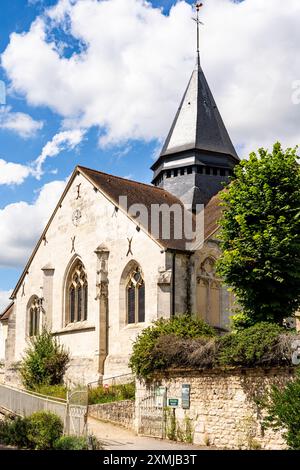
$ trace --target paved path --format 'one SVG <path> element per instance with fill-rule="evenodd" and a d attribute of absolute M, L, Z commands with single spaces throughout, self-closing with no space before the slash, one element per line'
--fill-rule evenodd
<path fill-rule="evenodd" d="M 154 438 L 137 436 L 134 432 L 122 427 L 117 426 L 112 424 L 91 418 L 88 418 L 88 423 L 89 431 L 91 432 L 103 443 L 105 450 L 175 450 L 209 450 L 209 447 L 203 447 L 190 444 L 180 443 L 164 440 Z"/>

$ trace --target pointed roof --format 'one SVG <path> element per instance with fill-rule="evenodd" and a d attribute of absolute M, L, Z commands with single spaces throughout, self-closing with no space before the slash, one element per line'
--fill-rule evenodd
<path fill-rule="evenodd" d="M 180 152 L 194 149 L 211 152 L 231 155 L 234 159 L 239 160 L 216 104 L 202 69 L 200 63 L 200 58 L 198 54 L 197 62 L 170 130 L 161 152 L 160 157 L 166 156 Z"/>

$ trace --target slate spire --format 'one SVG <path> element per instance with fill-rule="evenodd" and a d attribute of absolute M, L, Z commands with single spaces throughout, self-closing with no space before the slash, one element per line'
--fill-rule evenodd
<path fill-rule="evenodd" d="M 198 54 L 196 66 L 192 74 L 186 90 L 166 140 L 163 146 L 160 156 L 168 155 L 189 150 L 199 150 L 231 155 L 235 159 L 239 160 L 216 104 L 202 69 L 200 63 L 200 57 Z"/>
<path fill-rule="evenodd" d="M 204 74 L 200 63 L 199 40 L 199 25 L 202 24 L 199 19 L 199 10 L 202 4 L 196 4 L 197 14 L 197 57 L 196 64 L 169 132 L 159 157 L 152 167 L 154 173 L 153 184 L 162 187 L 193 206 L 198 203 L 206 204 L 223 186 L 232 172 L 233 167 L 239 160 Z"/>

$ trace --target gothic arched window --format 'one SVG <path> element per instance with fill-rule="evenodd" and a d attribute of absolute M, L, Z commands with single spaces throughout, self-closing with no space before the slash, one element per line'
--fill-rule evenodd
<path fill-rule="evenodd" d="M 130 324 L 145 322 L 145 285 L 143 277 L 140 268 L 134 269 L 129 276 L 126 287 L 127 299 L 127 323 Z"/>
<path fill-rule="evenodd" d="M 28 333 L 30 337 L 33 337 L 38 335 L 40 331 L 40 305 L 39 300 L 37 296 L 34 296 L 31 300 L 28 306 L 28 314 L 29 320 L 28 325 L 29 325 L 28 329 Z"/>
<path fill-rule="evenodd" d="M 66 300 L 66 323 L 73 323 L 87 320 L 88 300 L 88 285 L 86 272 L 84 266 L 81 261 L 78 260 L 73 267 L 68 277 L 67 283 Z"/>

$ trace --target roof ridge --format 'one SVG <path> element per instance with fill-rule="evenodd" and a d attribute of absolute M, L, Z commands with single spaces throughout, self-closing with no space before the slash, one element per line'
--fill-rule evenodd
<path fill-rule="evenodd" d="M 86 170 L 110 177 L 116 178 L 119 179 L 132 183 L 145 186 L 149 188 L 158 190 L 162 192 L 167 192 L 166 190 L 160 187 L 145 183 L 134 180 L 129 179 L 124 177 L 118 176 L 112 174 L 86 167 L 81 165 L 77 165 L 77 168 L 79 168 L 83 170 Z"/>

